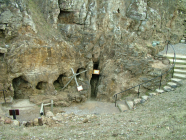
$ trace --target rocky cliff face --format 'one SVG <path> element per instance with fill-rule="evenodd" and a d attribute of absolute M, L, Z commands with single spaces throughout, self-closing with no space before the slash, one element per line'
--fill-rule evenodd
<path fill-rule="evenodd" d="M 155 0 L 110 0 L 106 1 L 96 0 L 33 0 L 25 1 L 19 0 L 15 1 L 11 0 L 0 0 L 0 39 L 1 43 L 0 54 L 1 61 L 0 68 L 0 89 L 7 89 L 6 97 L 10 96 L 16 99 L 23 98 L 28 98 L 38 103 L 42 100 L 47 101 L 52 98 L 56 100 L 56 105 L 61 105 L 66 106 L 73 102 L 81 102 L 91 98 L 104 101 L 113 101 L 112 95 L 116 93 L 138 84 L 160 74 L 169 69 L 169 63 L 165 60 L 157 59 L 158 52 L 164 49 L 166 39 L 176 44 L 183 36 L 184 30 L 184 24 L 186 17 L 185 1 L 165 0 L 161 1 Z M 78 92 L 75 80 L 73 79 L 66 88 L 62 89 L 71 79 L 72 74 L 71 67 L 77 73 L 87 70 L 87 71 L 76 76 L 78 84 L 83 86 L 84 91 Z M 141 90 L 153 89 L 159 84 L 156 80 L 143 86 Z M 93 69 L 100 69 L 100 75 L 93 75 Z M 129 92 L 136 93 L 137 89 Z M 120 98 L 127 93 L 123 93 Z M 166 82 L 166 76 L 163 81 Z"/>

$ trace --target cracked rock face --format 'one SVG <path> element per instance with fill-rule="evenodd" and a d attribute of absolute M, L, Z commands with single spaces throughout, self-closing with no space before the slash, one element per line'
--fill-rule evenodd
<path fill-rule="evenodd" d="M 31 102 L 39 103 L 43 101 L 47 102 L 50 98 L 55 100 L 57 105 L 68 106 L 73 102 L 82 102 L 91 98 L 103 101 L 113 101 L 113 95 L 126 89 L 151 79 L 170 68 L 169 63 L 165 63 L 165 59 L 159 59 L 158 52 L 164 49 L 166 39 L 176 44 L 183 36 L 186 10 L 183 6 L 186 2 L 177 2 L 173 0 L 165 0 L 161 1 L 155 0 L 138 0 L 134 1 L 126 0 L 110 0 L 106 1 L 96 0 L 98 1 L 90 0 L 33 0 L 25 1 L 17 0 L 16 2 L 12 0 L 7 0 L 6 2 L 0 1 L 0 39 L 1 43 L 0 54 L 0 88 L 6 90 L 6 98 L 11 97 L 15 99 L 30 98 Z M 148 89 L 155 89 L 158 85 L 158 81 L 153 81 L 142 86 L 141 90 L 145 92 Z M 127 94 L 136 94 L 138 89 L 134 89 L 127 93 L 122 93 L 119 98 Z M 80 75 L 76 75 L 77 83 L 74 78 L 71 80 L 73 74 L 71 68 Z M 94 69 L 101 70 L 99 75 L 93 74 Z M 78 85 L 83 87 L 83 90 L 79 92 L 76 90 Z M 169 77 L 164 75 L 163 79 L 164 84 Z"/>

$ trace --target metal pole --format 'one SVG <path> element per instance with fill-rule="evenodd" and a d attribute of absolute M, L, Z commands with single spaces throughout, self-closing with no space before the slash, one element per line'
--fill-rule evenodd
<path fill-rule="evenodd" d="M 44 115 L 43 108 L 43 102 L 41 105 L 40 114 L 41 116 Z"/>
<path fill-rule="evenodd" d="M 116 108 L 117 98 L 117 94 L 113 96 L 115 96 L 115 106 Z"/>
<path fill-rule="evenodd" d="M 16 118 L 16 111 L 14 110 L 12 110 L 13 116 L 14 121 Z"/>
<path fill-rule="evenodd" d="M 166 55 L 168 51 L 168 42 L 167 44 Z"/>
<path fill-rule="evenodd" d="M 77 87 L 79 87 L 76 77 L 75 75 L 74 77 Z M 73 73 L 74 76 L 75 74 L 73 68 L 71 68 L 71 69 Z"/>
<path fill-rule="evenodd" d="M 138 93 L 138 98 L 140 94 L 139 90 L 140 92 L 140 86 L 139 84 Z"/>
<path fill-rule="evenodd" d="M 174 68 L 173 66 L 172 78 L 173 78 L 174 74 Z"/>
<path fill-rule="evenodd" d="M 161 76 L 159 89 L 161 88 L 161 87 L 162 75 Z"/>

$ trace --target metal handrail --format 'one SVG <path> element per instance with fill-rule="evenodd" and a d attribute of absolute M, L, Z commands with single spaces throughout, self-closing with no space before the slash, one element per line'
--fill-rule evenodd
<path fill-rule="evenodd" d="M 161 84 L 162 76 L 166 74 L 172 70 L 173 70 L 172 74 L 172 78 L 173 78 L 175 63 L 176 59 L 176 55 L 175 50 L 173 46 L 170 42 L 171 41 L 165 41 L 167 42 L 167 46 L 166 55 L 168 50 L 168 45 L 170 44 L 174 52 L 174 55 L 172 67 L 167 71 L 158 76 L 156 76 L 156 77 L 145 82 L 144 82 L 132 87 L 120 92 L 113 95 L 115 98 L 115 106 L 116 108 L 117 96 L 117 95 L 130 90 L 134 88 L 139 86 L 138 91 L 138 98 L 139 96 L 139 92 L 140 94 L 139 89 L 140 91 L 140 86 L 147 83 L 160 77 L 161 77 L 160 82 L 159 90 L 161 88 Z"/>

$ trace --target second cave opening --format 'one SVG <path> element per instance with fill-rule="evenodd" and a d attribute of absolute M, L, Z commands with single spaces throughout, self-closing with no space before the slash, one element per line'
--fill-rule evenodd
<path fill-rule="evenodd" d="M 90 82 L 91 86 L 91 98 L 93 99 L 97 97 L 97 89 L 99 81 L 99 75 L 93 74 Z M 98 69 L 98 63 L 95 63 L 93 68 L 96 69 Z"/>

